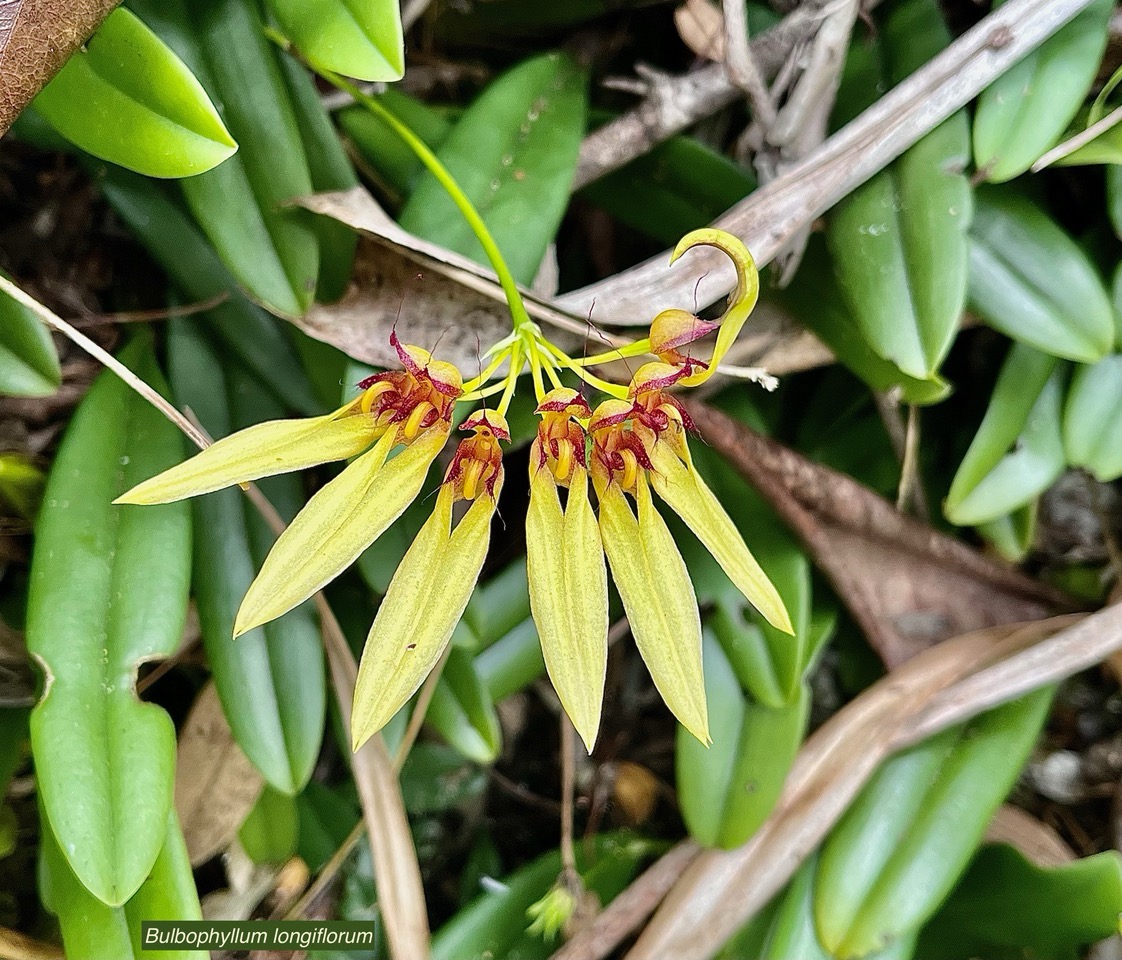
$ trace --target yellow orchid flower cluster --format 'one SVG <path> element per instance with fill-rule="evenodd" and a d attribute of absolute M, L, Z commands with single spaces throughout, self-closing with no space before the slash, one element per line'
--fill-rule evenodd
<path fill-rule="evenodd" d="M 670 389 L 702 383 L 712 375 L 755 303 L 759 284 L 751 256 L 738 239 L 716 230 L 698 230 L 682 238 L 673 259 L 697 244 L 716 246 L 731 257 L 739 280 L 724 317 L 708 323 L 683 310 L 666 310 L 654 319 L 649 337 L 602 355 L 574 361 L 524 317 L 510 337 L 491 348 L 488 368 L 466 384 L 456 367 L 390 335 L 403 369 L 368 377 L 356 398 L 328 416 L 262 423 L 220 440 L 188 461 L 138 485 L 116 501 L 132 505 L 168 502 L 331 461 L 355 459 L 314 495 L 276 542 L 244 599 L 235 622 L 234 637 L 274 619 L 308 599 L 355 561 L 418 496 L 430 467 L 450 437 L 455 405 L 502 393 L 497 409 L 479 408 L 460 425 L 470 436 L 460 442 L 437 493 L 434 509 L 402 560 L 378 611 L 361 658 L 351 725 L 354 749 L 383 727 L 412 696 L 439 661 L 469 600 L 487 556 L 491 524 L 503 484 L 502 443 L 511 440 L 505 416 L 522 370 L 528 365 L 538 400 L 539 427 L 530 452 L 530 495 L 526 533 L 530 601 L 549 675 L 571 720 L 591 752 L 599 727 L 606 667 L 609 567 L 623 603 L 633 635 L 658 689 L 677 719 L 701 741 L 709 743 L 697 602 L 685 563 L 653 500 L 652 491 L 685 521 L 751 603 L 776 627 L 791 633 L 790 619 L 776 590 L 752 556 L 730 518 L 693 466 L 687 443 L 690 417 Z M 602 381 L 587 368 L 609 360 L 647 354 L 659 358 L 640 367 L 627 386 Z M 609 396 L 595 408 L 558 376 L 567 371 Z M 716 344 L 707 364 L 689 354 L 692 343 L 716 331 Z M 488 382 L 504 363 L 509 371 L 496 385 Z"/>

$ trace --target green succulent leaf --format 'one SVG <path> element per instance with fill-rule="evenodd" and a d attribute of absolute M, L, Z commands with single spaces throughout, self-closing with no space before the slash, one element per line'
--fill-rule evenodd
<path fill-rule="evenodd" d="M 270 5 L 285 32 L 307 60 L 318 68 L 368 81 L 395 81 L 401 79 L 405 70 L 403 34 L 398 0 L 269 0 Z"/>
<path fill-rule="evenodd" d="M 1090 366 L 1078 366 L 1075 370 L 1064 407 L 1063 422 L 1063 437 L 1068 463 L 1085 469 L 1101 482 L 1110 482 L 1122 475 L 1122 354 L 1114 354 Z"/>
<path fill-rule="evenodd" d="M 951 896 L 921 934 L 918 960 L 964 960 L 979 956 L 1031 956 L 1040 960 L 1074 960 L 1089 945 L 1117 933 L 1122 906 L 1122 859 L 1114 850 L 1052 867 L 1041 867 L 1029 862 L 1020 852 L 1007 845 L 993 845 L 982 848 Z"/>
<path fill-rule="evenodd" d="M 238 149 L 199 81 L 177 55 L 132 12 L 119 8 L 111 12 L 82 50 L 74 54 L 34 100 L 34 107 L 65 137 L 95 156 L 153 177 L 189 177 L 217 167 Z"/>
<path fill-rule="evenodd" d="M 1026 171 L 1040 156 L 1057 142 L 1083 102 L 1094 80 L 1108 38 L 1108 24 L 1113 7 L 1112 0 L 1095 0 L 1051 37 L 996 79 L 978 98 L 973 127 L 974 164 L 988 181 L 996 183 L 1009 180 Z"/>
<path fill-rule="evenodd" d="M 279 865 L 284 863 L 296 853 L 299 839 L 299 812 L 294 797 L 266 786 L 238 831 L 238 839 L 246 853 L 254 863 Z"/>
<path fill-rule="evenodd" d="M 493 700 L 475 665 L 471 653 L 460 647 L 452 646 L 426 715 L 426 722 L 442 736 L 444 740 L 469 759 L 482 764 L 489 764 L 497 758 L 502 746 L 501 731 Z"/>
<path fill-rule="evenodd" d="M 1013 339 L 1059 357 L 1091 364 L 1110 351 L 1115 335 L 1115 323 L 1109 296 L 1093 264 L 1083 250 L 1034 203 L 1016 194 L 991 188 L 977 192 L 975 218 L 971 233 L 969 303 L 987 324 Z"/>
<path fill-rule="evenodd" d="M 1033 546 L 1037 527 L 1038 501 L 1035 500 L 1010 513 L 978 525 L 978 532 L 1004 559 L 1011 563 L 1019 563 L 1023 561 Z"/>
<path fill-rule="evenodd" d="M 325 671 L 320 632 L 311 607 L 307 603 L 277 620 L 233 639 L 233 622 L 244 597 L 275 537 L 241 492 L 230 488 L 191 501 L 195 524 L 194 579 L 200 626 L 215 684 L 235 740 L 270 785 L 281 793 L 294 794 L 307 782 L 320 750 L 326 707 Z M 217 353 L 188 321 L 173 321 L 169 342 L 170 375 L 179 404 L 192 410 L 211 437 L 221 438 L 241 428 L 283 416 L 283 410 L 271 399 L 260 384 L 235 365 L 221 362 Z M 259 481 L 259 486 L 283 517 L 290 520 L 304 503 L 299 477 L 284 475 Z"/>
<path fill-rule="evenodd" d="M 94 897 L 75 875 L 46 818 L 41 823 L 41 891 L 44 903 L 58 918 L 68 960 L 141 960 L 152 955 L 141 945 L 141 925 L 143 921 L 164 920 L 197 921 L 203 919 L 184 839 L 173 810 L 168 817 L 157 858 L 140 887 L 123 905 L 111 906 Z M 159 954 L 169 960 L 204 960 L 209 954 L 204 951 L 172 949 Z"/>
<path fill-rule="evenodd" d="M 982 423 L 953 479 L 944 507 L 946 518 L 958 526 L 991 522 L 1030 503 L 1060 477 L 1065 465 L 1060 418 L 1065 366 L 1052 357 L 1022 344 L 1015 344 L 1007 356 Z"/>
<path fill-rule="evenodd" d="M 815 883 L 814 908 L 818 937 L 831 955 L 841 960 L 866 956 L 917 930 L 935 912 L 968 865 L 993 814 L 1014 783 L 1038 735 L 1050 706 L 1053 690 L 1049 687 L 982 715 L 966 725 L 946 731 L 890 759 L 875 774 L 823 844 Z"/>
<path fill-rule="evenodd" d="M 494 81 L 466 111 L 441 145 L 437 155 L 481 214 L 503 254 L 515 279 L 526 284 L 532 282 L 565 212 L 586 121 L 587 74 L 564 54 L 545 54 L 523 62 Z M 434 175 L 424 174 L 402 211 L 399 222 L 405 229 L 484 263 L 487 259 L 476 237 Z"/>
<path fill-rule="evenodd" d="M 834 208 L 827 225 L 827 238 L 844 302 L 872 350 L 915 379 L 932 380 L 954 339 L 965 301 L 968 249 L 967 233 L 972 217 L 971 188 L 964 171 L 969 159 L 969 135 L 965 113 L 958 112 L 913 145 L 902 156 L 857 189 Z M 893 5 L 884 23 L 880 47 L 855 48 L 850 55 L 845 84 L 875 91 L 879 83 L 898 83 L 947 45 L 950 38 L 935 0 L 907 0 Z"/>
<path fill-rule="evenodd" d="M 137 701 L 135 674 L 142 661 L 171 655 L 179 643 L 185 619 L 190 572 L 190 514 L 185 504 L 150 507 L 112 506 L 113 500 L 136 483 L 182 460 L 181 434 L 156 410 L 107 370 L 97 380 L 71 422 L 52 468 L 39 518 L 28 599 L 27 648 L 41 661 L 47 678 L 44 696 L 31 715 L 31 736 L 41 798 L 62 850 L 82 885 L 104 903 L 119 907 L 135 894 L 151 870 L 165 840 L 173 787 L 175 732 L 171 719 L 157 706 Z M 147 338 L 139 338 L 122 353 L 122 360 L 151 385 L 163 386 Z"/>
<path fill-rule="evenodd" d="M 6 294 L 0 292 L 0 395 L 39 397 L 52 395 L 61 383 L 61 371 L 58 356 L 49 333 L 43 324 L 29 309 Z"/>

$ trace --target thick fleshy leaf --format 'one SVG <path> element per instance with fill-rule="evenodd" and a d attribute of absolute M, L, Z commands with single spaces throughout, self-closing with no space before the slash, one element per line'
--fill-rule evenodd
<path fill-rule="evenodd" d="M 465 112 L 439 148 L 439 158 L 480 212 L 517 281 L 528 284 L 533 280 L 569 202 L 570 187 L 585 126 L 587 74 L 567 55 L 547 54 L 524 61 L 493 82 Z M 401 212 L 400 223 L 406 229 L 485 264 L 487 258 L 473 231 L 434 176 L 426 172 Z"/>
<path fill-rule="evenodd" d="M 969 295 L 970 306 L 991 326 L 1015 340 L 1056 356 L 1087 363 L 1097 362 L 1110 351 L 1114 338 L 1114 319 L 1108 293 L 1087 254 L 1036 204 L 1011 192 L 990 188 L 977 191 L 976 213 L 971 231 Z"/>
<path fill-rule="evenodd" d="M 527 570 L 531 607 L 550 678 L 569 717 L 591 754 L 599 728 L 607 661 L 608 602 L 606 566 L 599 528 L 588 498 L 588 476 L 582 467 L 575 468 L 564 513 L 556 487 L 547 467 L 531 466 L 531 500 L 526 518 Z"/>
<path fill-rule="evenodd" d="M 235 636 L 273 620 L 303 602 L 349 567 L 418 496 L 429 467 L 448 439 L 447 424 L 439 424 L 426 430 L 410 445 L 386 462 L 395 441 L 395 432 L 386 433 L 377 444 L 316 493 L 277 540 L 241 605 L 235 625 Z"/>
<path fill-rule="evenodd" d="M 131 12 L 120 7 L 109 15 L 83 49 L 73 55 L 33 102 L 36 109 L 64 136 L 95 156 L 153 177 L 189 177 L 210 169 L 224 161 L 238 149 L 200 83 L 180 58 Z"/>
<path fill-rule="evenodd" d="M 286 405 L 309 416 L 322 411 L 287 334 L 287 325 L 250 301 L 238 287 L 232 275 L 167 185 L 106 164 L 89 164 L 91 176 L 114 209 L 165 272 L 179 294 L 192 303 L 225 298 L 221 303 L 197 316 L 211 333 Z"/>
<path fill-rule="evenodd" d="M 288 36 L 308 62 L 319 68 L 368 81 L 397 81 L 404 75 L 404 46 L 399 4 L 394 0 L 269 0 L 270 5 Z"/>
<path fill-rule="evenodd" d="M 705 683 L 712 745 L 707 748 L 680 726 L 676 742 L 675 765 L 679 804 L 690 835 L 702 845 L 729 848 L 741 845 L 751 836 L 772 810 L 805 730 L 810 698 L 803 686 L 802 695 L 789 705 L 773 708 L 758 704 L 745 694 L 717 638 L 707 629 L 704 642 Z"/>
<path fill-rule="evenodd" d="M 239 605 L 275 538 L 268 525 L 239 490 L 218 491 L 194 500 L 194 588 L 204 646 L 223 709 L 237 744 L 274 789 L 293 794 L 308 780 L 320 749 L 327 703 L 321 633 L 312 611 L 305 607 L 266 627 L 233 640 L 233 625 Z M 277 415 L 279 404 L 236 363 L 220 362 L 219 353 L 198 333 L 198 325 L 179 320 L 172 322 L 168 348 L 171 378 L 178 402 L 191 409 L 211 435 L 222 435 L 239 426 Z M 263 480 L 261 490 L 286 521 L 295 514 L 305 499 L 299 477 L 287 476 Z"/>
<path fill-rule="evenodd" d="M 702 665 L 702 636 L 696 599 L 687 569 L 670 532 L 654 506 L 645 479 L 640 475 L 637 481 L 637 518 L 617 484 L 610 484 L 599 497 L 599 521 L 604 548 L 638 648 L 664 701 L 683 726 L 704 744 L 710 743 Z"/>
<path fill-rule="evenodd" d="M 711 553 L 734 584 L 762 615 L 774 626 L 790 634 L 794 633 L 790 617 L 778 592 L 749 550 L 729 516 L 693 466 L 685 464 L 666 444 L 656 444 L 652 457 L 655 469 L 650 473 L 651 484 L 660 497 L 680 516 Z"/>
<path fill-rule="evenodd" d="M 978 98 L 973 127 L 974 160 L 979 172 L 990 182 L 1004 182 L 1026 171 L 1040 156 L 1057 142 L 1078 110 L 1094 80 L 1107 40 L 1112 0 L 1096 0 L 1052 36 L 995 80 Z"/>
<path fill-rule="evenodd" d="M 453 643 L 425 717 L 426 724 L 436 731 L 448 743 L 469 759 L 480 764 L 491 764 L 498 757 L 502 744 L 501 730 L 493 698 L 474 663 L 471 653 Z"/>
<path fill-rule="evenodd" d="M 1053 357 L 1021 344 L 1014 345 L 1005 361 L 984 419 L 954 478 L 944 506 L 945 516 L 956 525 L 972 525 L 994 520 L 1031 502 L 1061 475 L 1065 462 L 1060 425 L 1063 368 Z"/>
<path fill-rule="evenodd" d="M 122 906 L 108 906 L 93 896 L 78 880 L 63 854 L 48 822 L 44 820 L 41 833 L 41 879 L 44 904 L 57 915 L 68 960 L 141 960 L 152 955 L 141 946 L 141 925 L 143 921 L 164 920 L 197 921 L 202 919 L 198 895 L 180 826 L 173 811 L 168 819 L 160 850 L 151 871 L 135 894 Z M 159 954 L 168 960 L 204 960 L 209 954 L 204 951 L 172 949 Z"/>
<path fill-rule="evenodd" d="M 1024 560 L 1033 544 L 1037 527 L 1038 501 L 1034 501 L 1008 514 L 978 525 L 977 532 L 1008 562 L 1016 564 Z"/>
<path fill-rule="evenodd" d="M 280 52 L 266 38 L 258 4 L 232 0 L 132 0 L 131 5 L 184 61 L 221 108 L 224 121 L 239 144 L 238 153 L 214 169 L 180 182 L 185 200 L 224 263 L 254 299 L 283 316 L 300 315 L 312 303 L 320 258 L 314 224 L 304 211 L 294 209 L 288 201 L 312 193 L 312 181 L 296 117 L 276 59 Z"/>
<path fill-rule="evenodd" d="M 1091 366 L 1080 366 L 1075 371 L 1065 404 L 1063 422 L 1064 445 L 1069 465 L 1082 467 L 1102 482 L 1110 482 L 1122 475 L 1122 367 L 1122 354 L 1114 354 Z"/>
<path fill-rule="evenodd" d="M 971 188 L 964 171 L 969 161 L 969 132 L 964 112 L 951 116 L 838 204 L 829 217 L 827 237 L 843 299 L 871 348 L 906 374 L 922 380 L 933 378 L 955 337 L 965 300 L 968 250 L 967 232 L 972 216 Z M 845 85 L 858 87 L 860 97 L 899 82 L 944 48 L 950 39 L 936 0 L 907 0 L 893 5 L 884 23 L 879 47 L 865 51 L 856 46 L 850 53 Z"/>
<path fill-rule="evenodd" d="M 112 499 L 138 479 L 180 459 L 183 446 L 179 430 L 108 370 L 98 378 L 72 420 L 52 468 L 37 524 L 28 600 L 27 647 L 42 663 L 46 676 L 45 692 L 31 717 L 32 743 L 41 798 L 62 850 L 81 883 L 102 902 L 118 907 L 132 897 L 150 872 L 166 836 L 173 786 L 176 735 L 170 717 L 156 705 L 138 702 L 134 684 L 139 663 L 172 654 L 182 637 L 190 576 L 190 513 L 185 504 L 142 508 L 112 506 Z M 122 360 L 158 389 L 162 382 L 146 337 L 122 351 Z"/>
<path fill-rule="evenodd" d="M 0 293 L 0 395 L 36 397 L 47 396 L 55 392 L 61 381 L 61 372 L 58 357 L 50 335 L 41 321 L 26 307 L 5 294 Z"/>
<path fill-rule="evenodd" d="M 255 425 L 223 438 L 186 461 L 137 485 L 119 498 L 117 503 L 140 504 L 167 503 L 266 477 L 294 471 L 356 455 L 374 442 L 376 431 L 372 418 L 361 414 L 341 416 L 337 413 L 320 417 L 271 421 Z"/>
<path fill-rule="evenodd" d="M 1017 778 L 1047 714 L 1053 691 L 1050 687 L 986 713 L 967 724 L 945 732 L 887 761 L 870 781 L 823 844 L 815 888 L 816 925 L 821 942 L 840 960 L 865 956 L 916 929 L 934 913 L 967 866 L 993 814 Z"/>
<path fill-rule="evenodd" d="M 451 485 L 442 485 L 433 513 L 406 554 L 391 583 L 370 632 L 360 663 L 351 723 L 354 749 L 383 727 L 411 697 L 440 658 L 473 591 L 486 556 L 495 501 L 485 494 L 475 499 L 455 528 L 451 531 L 453 492 Z M 495 485 L 495 498 L 499 496 L 501 481 Z"/>
<path fill-rule="evenodd" d="M 923 931 L 917 956 L 923 960 L 962 960 L 982 956 L 1029 956 L 1043 960 L 1064 960 L 1085 954 L 1079 949 L 1117 933 L 1122 905 L 1122 858 L 1114 850 L 1050 867 L 1037 866 L 1012 847 L 1001 844 L 983 847 L 949 899 Z"/>

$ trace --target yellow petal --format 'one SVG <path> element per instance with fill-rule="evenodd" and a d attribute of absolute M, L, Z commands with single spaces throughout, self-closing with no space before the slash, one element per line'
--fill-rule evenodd
<path fill-rule="evenodd" d="M 235 637 L 276 618 L 306 600 L 349 566 L 374 542 L 419 494 L 431 463 L 445 444 L 449 431 L 446 423 L 433 426 L 387 462 L 387 457 L 395 442 L 394 432 L 385 434 L 376 446 L 352 463 L 314 495 L 277 540 L 243 600 L 235 622 Z"/>
<path fill-rule="evenodd" d="M 700 245 L 715 247 L 725 253 L 732 260 L 738 283 L 729 296 L 729 305 L 720 320 L 720 327 L 708 367 L 681 380 L 682 386 L 694 386 L 704 382 L 713 374 L 735 340 L 758 299 L 759 285 L 758 273 L 752 255 L 742 241 L 727 232 L 711 228 L 703 228 L 691 232 L 682 238 L 671 257 L 671 264 L 692 247 Z"/>
<path fill-rule="evenodd" d="M 452 484 L 443 484 L 434 511 L 407 552 L 393 578 L 370 631 L 360 663 L 351 722 L 353 748 L 357 750 L 368 738 L 382 728 L 412 696 L 438 661 L 466 607 L 485 560 L 495 503 L 485 494 L 475 500 L 450 535 L 454 491 Z M 502 481 L 496 484 L 496 499 Z"/>
<path fill-rule="evenodd" d="M 664 521 L 654 507 L 642 474 L 637 481 L 638 520 L 617 484 L 609 484 L 600 499 L 600 525 L 604 548 L 638 648 L 665 703 L 686 729 L 707 746 L 710 742 L 702 665 L 702 636 L 696 600 L 687 568 Z"/>
<path fill-rule="evenodd" d="M 255 425 L 219 440 L 189 460 L 139 484 L 117 499 L 116 503 L 151 504 L 175 501 L 258 479 L 356 455 L 371 444 L 381 429 L 375 427 L 373 418 L 363 415 L 339 416 L 338 413 L 314 418 L 271 421 Z"/>
<path fill-rule="evenodd" d="M 574 467 L 566 508 L 563 513 L 556 486 L 548 467 L 531 468 L 530 504 L 526 520 L 527 564 L 530 603 L 549 677 L 566 711 L 591 754 L 600 722 L 607 658 L 608 605 L 606 565 L 598 525 L 588 497 L 588 476 L 581 466 Z"/>
<path fill-rule="evenodd" d="M 718 562 L 733 583 L 773 626 L 789 634 L 794 632 L 788 612 L 778 592 L 749 550 L 732 520 L 693 466 L 685 464 L 665 443 L 656 443 L 651 455 L 654 470 L 650 474 L 651 484 L 660 497 L 681 517 Z"/>

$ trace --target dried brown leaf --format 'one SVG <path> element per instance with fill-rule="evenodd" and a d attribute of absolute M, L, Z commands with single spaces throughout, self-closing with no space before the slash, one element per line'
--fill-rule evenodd
<path fill-rule="evenodd" d="M 725 57 L 724 21 L 720 8 L 709 0 L 688 0 L 674 10 L 674 20 L 675 26 L 683 42 L 696 56 L 717 62 L 723 62 Z"/>
<path fill-rule="evenodd" d="M 191 863 L 195 867 L 229 847 L 261 791 L 264 781 L 234 740 L 214 685 L 211 681 L 203 688 L 191 710 L 179 739 L 175 786 L 175 807 L 180 819 Z"/>
<path fill-rule="evenodd" d="M 117 4 L 118 0 L 0 0 L 0 134 L 4 133 L 19 114 Z"/>
<path fill-rule="evenodd" d="M 1004 843 L 1015 847 L 1029 860 L 1039 867 L 1046 868 L 1058 866 L 1076 860 L 1076 854 L 1054 829 L 1023 809 L 1006 803 L 999 808 L 987 828 L 984 839 L 988 843 Z"/>
<path fill-rule="evenodd" d="M 894 506 L 847 475 L 815 463 L 704 404 L 688 401 L 689 410 L 705 440 L 723 455 L 754 486 L 805 544 L 817 566 L 826 574 L 875 649 L 889 667 L 900 664 L 924 648 L 957 635 L 994 625 L 1035 620 L 1074 608 L 1066 597 L 899 512 Z"/>

